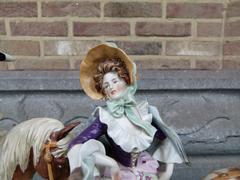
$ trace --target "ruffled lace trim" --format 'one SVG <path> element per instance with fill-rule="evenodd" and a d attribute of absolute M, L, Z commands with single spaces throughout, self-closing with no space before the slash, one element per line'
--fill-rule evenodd
<path fill-rule="evenodd" d="M 112 138 L 115 143 L 121 147 L 124 151 L 129 152 L 134 152 L 132 151 L 139 152 L 145 150 L 150 146 L 152 141 L 153 141 L 154 135 L 152 136 L 148 135 L 145 131 L 131 124 L 131 123 L 125 116 L 120 118 L 114 118 L 108 111 L 101 107 L 97 108 L 99 115 L 99 117 L 100 121 L 108 126 L 107 131 L 108 135 Z M 139 113 L 143 121 L 146 121 L 150 123 L 152 122 L 152 114 L 148 114 L 148 105 L 147 101 L 146 101 L 139 103 L 137 106 L 137 113 Z M 130 127 L 122 127 L 125 126 L 130 123 Z M 155 132 L 157 131 L 155 128 Z"/>

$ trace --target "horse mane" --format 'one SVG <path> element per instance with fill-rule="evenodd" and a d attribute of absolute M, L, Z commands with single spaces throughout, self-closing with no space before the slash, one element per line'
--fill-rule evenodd
<path fill-rule="evenodd" d="M 2 130 L 0 130 L 0 156 L 1 154 L 2 146 L 4 145 L 2 145 L 6 136 L 7 132 L 8 131 Z"/>
<path fill-rule="evenodd" d="M 40 155 L 42 146 L 48 139 L 51 133 L 54 131 L 60 130 L 64 127 L 63 123 L 58 120 L 49 118 L 35 118 L 28 120 L 21 123 L 12 128 L 2 141 L 2 148 L 0 151 L 0 180 L 7 180 L 12 179 L 13 174 L 17 165 L 19 165 L 23 173 L 25 171 L 28 165 L 30 150 L 32 147 L 34 159 L 33 160 L 34 166 L 36 166 L 39 160 Z M 68 144 L 72 138 L 70 134 L 64 138 L 56 144 L 61 148 L 55 152 L 54 156 L 59 156 L 63 154 L 67 149 Z"/>

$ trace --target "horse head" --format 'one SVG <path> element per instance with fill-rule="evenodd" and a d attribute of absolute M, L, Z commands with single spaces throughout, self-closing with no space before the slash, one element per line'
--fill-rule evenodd
<path fill-rule="evenodd" d="M 79 124 L 79 122 L 75 122 L 67 125 L 62 129 L 58 131 L 55 131 L 50 134 L 49 138 L 45 143 L 42 148 L 38 164 L 35 168 L 39 175 L 50 180 L 54 179 L 58 179 L 60 180 L 65 179 L 69 176 L 70 172 L 69 163 L 68 159 L 66 156 L 66 148 L 63 150 L 61 147 L 61 143 L 66 145 L 67 142 L 68 145 L 69 141 L 70 140 L 66 140 L 66 143 L 62 142 L 60 142 L 64 140 L 71 130 Z"/>

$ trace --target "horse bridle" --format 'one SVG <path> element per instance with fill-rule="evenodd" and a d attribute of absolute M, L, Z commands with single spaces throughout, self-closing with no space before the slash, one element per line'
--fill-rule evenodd
<path fill-rule="evenodd" d="M 57 142 L 55 141 L 49 141 L 43 145 L 43 150 L 45 150 L 44 159 L 47 164 L 47 168 L 48 172 L 49 180 L 54 180 L 52 168 L 51 164 L 53 160 L 53 158 L 50 151 L 51 148 L 56 148 L 57 146 Z"/>

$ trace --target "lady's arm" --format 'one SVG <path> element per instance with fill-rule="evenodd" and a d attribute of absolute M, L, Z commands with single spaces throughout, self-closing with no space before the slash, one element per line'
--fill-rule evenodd
<path fill-rule="evenodd" d="M 165 135 L 166 137 L 162 144 L 162 149 L 158 149 L 156 152 L 156 154 L 160 154 L 157 151 L 161 150 L 161 154 L 166 154 L 166 157 L 162 158 L 165 160 L 161 162 L 172 163 L 180 163 L 184 162 L 187 164 L 189 164 L 189 162 L 184 149 L 181 141 L 179 137 L 175 131 L 171 128 L 166 125 L 162 120 L 160 116 L 157 108 L 153 106 L 149 106 L 149 111 L 153 116 L 153 123 L 155 123 L 159 130 L 160 128 Z"/>
<path fill-rule="evenodd" d="M 106 125 L 100 122 L 99 117 L 97 117 L 92 124 L 83 131 L 73 140 L 72 141 L 69 145 L 69 149 L 71 149 L 74 145 L 78 144 L 82 144 L 91 139 L 97 139 L 101 136 L 106 132 L 106 127 L 107 129 Z"/>
<path fill-rule="evenodd" d="M 106 132 L 106 125 L 100 122 L 99 118 L 97 117 L 95 121 L 87 128 L 74 139 L 69 146 L 70 149 L 68 153 L 68 157 L 70 166 L 70 170 L 71 172 L 76 168 L 81 167 L 83 174 L 84 179 L 94 179 L 94 176 L 99 174 L 98 170 L 95 165 L 107 167 L 111 168 L 112 176 L 116 176 L 117 173 L 118 175 L 119 168 L 117 162 L 111 158 L 106 155 L 105 148 L 103 144 L 99 141 L 95 140 L 97 139 Z"/>

